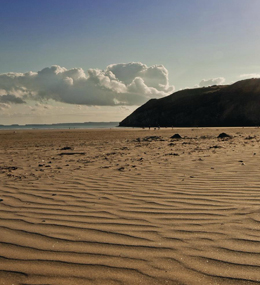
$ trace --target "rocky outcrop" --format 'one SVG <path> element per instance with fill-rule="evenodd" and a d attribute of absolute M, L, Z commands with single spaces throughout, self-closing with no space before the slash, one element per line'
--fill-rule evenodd
<path fill-rule="evenodd" d="M 119 126 L 130 127 L 194 127 L 233 126 L 256 126 L 260 125 L 260 79 L 247 79 L 235 83 L 231 85 L 214 86 L 192 89 L 188 89 L 176 92 L 166 97 L 159 99 L 152 99 L 137 109 L 120 123 Z"/>

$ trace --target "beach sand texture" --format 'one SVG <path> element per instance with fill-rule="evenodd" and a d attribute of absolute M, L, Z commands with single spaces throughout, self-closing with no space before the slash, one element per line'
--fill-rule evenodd
<path fill-rule="evenodd" d="M 136 284 L 260 284 L 260 149 L 260 128 L 225 128 L 173 129 L 156 130 L 124 129 L 102 130 L 48 130 L 0 131 L 0 284 Z M 224 140 L 216 138 L 222 131 L 233 137 Z M 182 139 L 170 139 L 176 133 L 181 135 Z"/>

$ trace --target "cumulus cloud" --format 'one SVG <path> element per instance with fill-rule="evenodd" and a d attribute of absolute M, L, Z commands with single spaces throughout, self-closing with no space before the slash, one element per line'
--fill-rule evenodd
<path fill-rule="evenodd" d="M 225 82 L 225 78 L 221 77 L 217 77 L 219 78 L 206 79 L 208 80 L 204 79 L 199 83 L 199 87 L 206 87 L 214 85 L 220 85 L 224 83 Z"/>
<path fill-rule="evenodd" d="M 144 64 L 139 62 L 134 63 L 118 64 L 109 65 L 105 70 L 95 69 L 89 69 L 86 74 L 82 68 L 67 69 L 56 65 L 45 68 L 38 72 L 16 73 L 12 73 L 0 74 L 0 103 L 23 103 L 27 100 L 35 100 L 39 101 L 49 99 L 70 104 L 87 105 L 107 106 L 122 105 L 139 105 L 154 97 L 159 98 L 171 94 L 174 90 L 174 86 L 169 86 L 168 71 L 163 65 L 156 65 L 149 67 Z"/>
<path fill-rule="evenodd" d="M 20 104 L 27 103 L 22 99 L 21 98 L 14 96 L 16 95 L 6 94 L 8 95 L 4 95 L 0 96 L 0 103 L 9 103 Z"/>

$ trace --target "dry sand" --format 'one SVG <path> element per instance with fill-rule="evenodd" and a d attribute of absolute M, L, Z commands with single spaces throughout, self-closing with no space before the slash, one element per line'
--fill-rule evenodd
<path fill-rule="evenodd" d="M 0 131 L 0 284 L 189 284 L 260 284 L 260 179 L 259 175 L 260 161 L 260 128 L 251 128 L 205 129 L 183 129 L 139 130 L 135 129 L 97 130 Z M 216 138 L 221 131 L 230 134 L 234 138 L 223 140 Z M 178 132 L 183 138 L 175 141 L 169 137 Z M 149 136 L 159 136 L 159 138 L 146 138 Z"/>

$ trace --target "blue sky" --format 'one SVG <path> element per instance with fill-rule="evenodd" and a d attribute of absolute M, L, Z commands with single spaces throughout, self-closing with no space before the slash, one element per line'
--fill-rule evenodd
<path fill-rule="evenodd" d="M 24 73 L 31 71 L 35 73 L 55 65 L 66 68 L 66 71 L 55 68 L 55 81 L 67 80 L 68 71 L 77 68 L 85 71 L 85 88 L 86 97 L 90 91 L 98 96 L 110 96 L 113 90 L 128 95 L 113 97 L 116 106 L 99 100 L 82 100 L 82 93 L 76 101 L 67 98 L 57 99 L 57 94 L 47 97 L 47 91 L 54 90 L 49 88 L 39 100 L 39 86 L 32 88 L 32 77 L 17 86 L 17 80 L 8 83 L 9 88 L 0 94 L 5 96 L 0 101 L 0 123 L 15 123 L 80 121 L 97 120 L 95 121 L 121 120 L 149 97 L 161 97 L 172 90 L 173 85 L 175 90 L 200 85 L 202 80 L 229 84 L 251 75 L 257 76 L 260 72 L 260 16 L 260 1 L 256 0 L 133 0 L 69 0 L 0 0 L 0 73 Z M 88 69 L 112 71 L 107 65 L 128 63 L 142 63 L 142 71 L 140 65 L 117 66 L 114 70 L 127 73 L 134 68 L 139 81 L 131 77 L 133 85 L 127 78 L 123 86 L 115 86 L 110 82 L 121 80 L 112 78 L 108 73 L 95 73 L 102 90 L 107 87 L 110 92 L 103 94 L 93 92 L 93 84 L 88 81 Z M 145 98 L 136 101 L 123 97 L 140 92 L 145 88 Z M 81 82 L 69 82 L 78 89 L 70 89 L 77 94 L 83 91 Z M 15 104 L 9 100 L 10 96 L 22 98 L 24 104 Z M 168 72 L 166 76 L 162 68 L 151 68 L 162 64 Z M 3 77 L 0 86 L 0 90 L 5 88 L 5 77 Z M 163 89 L 158 87 L 166 78 Z M 38 79 L 38 73 L 31 76 Z M 17 91 L 24 87 L 23 93 Z M 166 77 L 162 79 L 162 73 Z M 153 76 L 155 82 L 151 82 Z M 56 76 L 57 71 L 60 76 Z"/>

